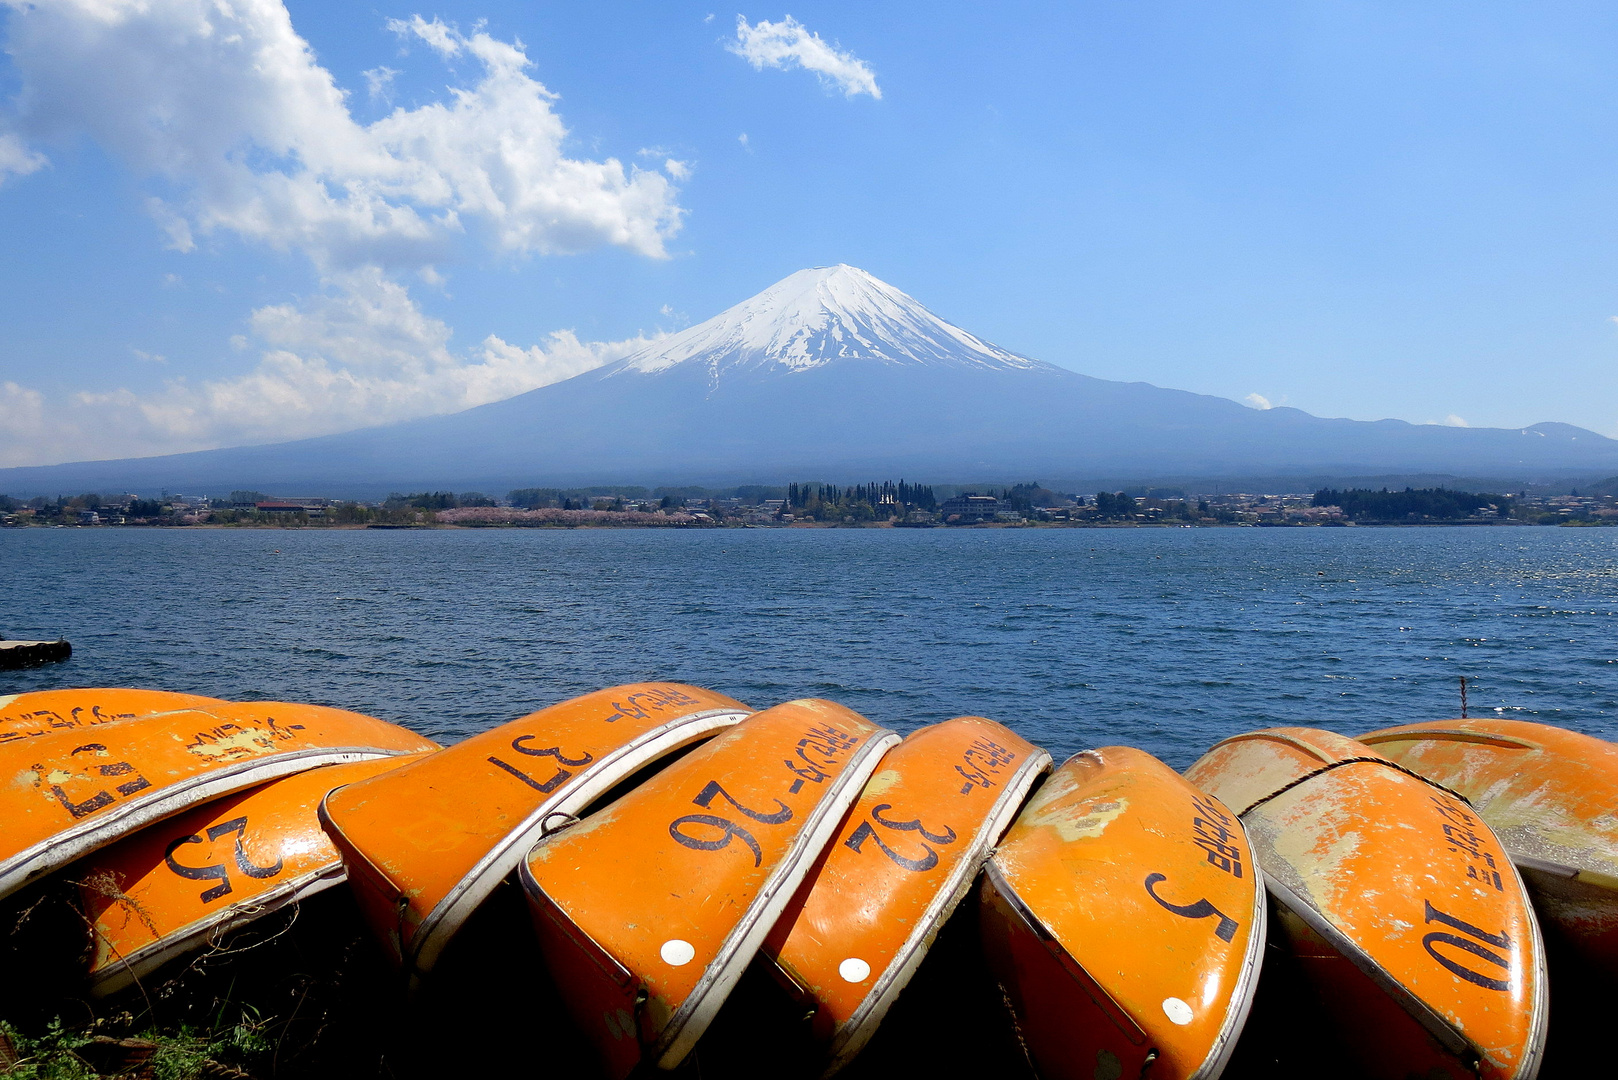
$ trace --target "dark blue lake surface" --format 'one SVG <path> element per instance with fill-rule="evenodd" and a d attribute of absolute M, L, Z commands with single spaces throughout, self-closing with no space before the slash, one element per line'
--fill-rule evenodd
<path fill-rule="evenodd" d="M 832 698 L 899 730 L 965 713 L 1001 719 L 1061 757 L 1092 745 L 1136 744 L 1183 768 L 1218 738 L 1257 727 L 1303 723 L 1355 734 L 1383 725 L 1456 715 L 1459 675 L 1469 676 L 1471 707 L 1618 739 L 1618 530 L 1537 528 L 1364 529 L 347 531 L 29 529 L 0 531 L 0 632 L 19 638 L 70 638 L 76 650 L 70 663 L 0 675 L 0 694 L 77 685 L 139 685 L 233 698 L 311 701 L 359 710 L 449 741 L 592 688 L 651 678 L 711 686 L 759 707 L 805 695 Z"/>

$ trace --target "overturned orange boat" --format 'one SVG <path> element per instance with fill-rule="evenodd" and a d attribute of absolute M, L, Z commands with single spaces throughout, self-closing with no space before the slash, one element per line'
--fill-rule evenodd
<path fill-rule="evenodd" d="M 409 758 L 385 757 L 314 769 L 217 800 L 145 829 L 83 859 L 67 873 L 77 882 L 81 906 L 95 934 L 87 976 L 92 993 L 105 996 L 132 984 L 169 961 L 218 942 L 223 935 L 344 881 L 344 866 L 339 853 L 320 827 L 315 807 L 334 786 L 364 780 L 397 767 Z"/>
<path fill-rule="evenodd" d="M 915 972 L 940 929 L 974 881 L 992 847 L 1009 826 L 1031 788 L 1051 763 L 1049 755 L 992 720 L 965 716 L 915 731 L 885 756 L 826 852 L 767 938 L 762 950 L 799 999 L 813 1006 L 812 1030 L 826 1049 L 831 1074 L 859 1054 Z"/>
<path fill-rule="evenodd" d="M 752 715 L 584 821 L 541 842 L 520 869 L 546 959 L 577 1023 L 596 1046 L 611 1077 L 623 1078 L 646 1057 L 664 1069 L 676 1067 L 696 1044 L 890 746 L 900 737 L 831 702 L 800 699 Z"/>
<path fill-rule="evenodd" d="M 1571 943 L 1582 958 L 1618 976 L 1618 745 L 1550 725 L 1507 719 L 1482 718 L 1400 726 L 1373 732 L 1360 740 L 1408 768 L 1465 796 L 1502 842 L 1533 893 L 1540 916 Z"/>
<path fill-rule="evenodd" d="M 355 713 L 320 706 L 257 702 L 221 704 L 110 723 L 95 729 L 60 731 L 0 750 L 8 781 L 0 791 L 0 896 L 142 827 L 227 793 L 324 765 L 434 750 L 438 745 L 398 726 Z"/>
<path fill-rule="evenodd" d="M 1499 1080 L 1534 1077 L 1542 1056 L 1546 1027 L 1546 980 L 1543 947 L 1532 909 L 1500 842 L 1461 797 L 1400 767 L 1365 744 L 1326 731 L 1280 727 L 1239 736 L 1219 743 L 1187 772 L 1187 778 L 1238 811 L 1279 909 L 1282 935 L 1344 1034 L 1343 1042 L 1365 1076 L 1387 1077 L 1468 1074 Z"/>
<path fill-rule="evenodd" d="M 543 833 L 568 823 L 595 799 L 648 765 L 742 720 L 753 710 L 729 697 L 692 686 L 669 683 L 646 683 L 610 688 L 560 703 L 467 739 L 443 751 L 376 778 L 334 791 L 321 803 L 321 819 L 346 859 L 353 891 L 372 928 L 413 979 L 429 971 L 454 933 L 520 861 Z"/>
<path fill-rule="evenodd" d="M 32 692 L 0 697 L 0 749 L 38 737 L 68 731 L 94 728 L 107 723 L 178 710 L 209 707 L 225 704 L 222 700 L 198 695 L 143 689 L 111 688 L 83 688 Z"/>
<path fill-rule="evenodd" d="M 1197 790 L 1155 757 L 1130 747 L 1110 747 L 1081 753 L 1065 762 L 1036 793 L 989 862 L 980 895 L 984 949 L 1014 1011 L 1020 1036 L 1041 1075 L 1051 1079 L 1149 1076 L 1211 1080 L 1223 1071 L 1252 1004 L 1266 933 L 1266 900 L 1241 824 L 1219 800 Z"/>

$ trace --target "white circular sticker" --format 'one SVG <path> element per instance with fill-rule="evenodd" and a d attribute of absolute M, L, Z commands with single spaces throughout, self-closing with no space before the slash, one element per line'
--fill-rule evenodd
<path fill-rule="evenodd" d="M 1170 1020 L 1177 1025 L 1184 1025 L 1190 1023 L 1193 1017 L 1193 1012 L 1190 1006 L 1180 998 L 1170 997 L 1163 1001 L 1162 1006 L 1165 1013 Z"/>
<path fill-rule="evenodd" d="M 672 939 L 661 945 L 660 954 L 663 961 L 672 966 L 682 966 L 690 962 L 695 957 L 695 950 L 693 944 L 681 939 Z"/>
<path fill-rule="evenodd" d="M 869 977 L 871 969 L 869 964 L 865 960 L 853 957 L 843 960 L 839 967 L 839 974 L 847 983 L 860 983 Z"/>

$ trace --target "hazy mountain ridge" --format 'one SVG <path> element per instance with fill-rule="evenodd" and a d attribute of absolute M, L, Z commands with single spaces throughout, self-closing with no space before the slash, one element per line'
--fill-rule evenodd
<path fill-rule="evenodd" d="M 243 488 L 338 495 L 434 487 L 497 492 L 535 484 L 776 482 L 808 477 L 839 482 L 901 476 L 917 481 L 1060 479 L 1124 484 L 1171 476 L 1362 476 L 1399 472 L 1497 476 L 1521 483 L 1543 478 L 1618 473 L 1618 442 L 1568 424 L 1544 423 L 1521 429 L 1466 428 L 1319 418 L 1290 407 L 1258 411 L 1224 398 L 1095 378 L 1003 350 L 939 318 L 909 296 L 853 267 L 799 271 L 740 305 L 613 364 L 503 401 L 456 413 L 289 443 L 141 459 L 0 470 L 0 492 L 27 494 L 105 489 L 210 491 Z"/>

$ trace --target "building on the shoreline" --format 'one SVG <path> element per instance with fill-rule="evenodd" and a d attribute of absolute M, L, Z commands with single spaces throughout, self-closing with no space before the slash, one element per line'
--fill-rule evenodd
<path fill-rule="evenodd" d="M 947 524 L 974 524 L 996 520 L 996 516 L 1004 509 L 998 498 L 966 492 L 944 501 L 938 508 L 939 518 Z"/>
<path fill-rule="evenodd" d="M 260 513 L 273 514 L 284 514 L 303 513 L 312 518 L 323 517 L 330 500 L 315 498 L 289 498 L 272 500 L 259 501 L 254 504 L 254 509 Z"/>

